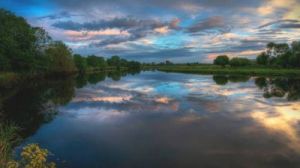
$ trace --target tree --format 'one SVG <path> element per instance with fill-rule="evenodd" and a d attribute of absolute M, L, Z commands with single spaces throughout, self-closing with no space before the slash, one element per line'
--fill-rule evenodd
<path fill-rule="evenodd" d="M 106 62 L 104 58 L 102 57 L 100 57 L 93 55 L 89 56 L 87 58 L 87 65 L 91 67 L 98 68 L 104 68 L 106 66 Z"/>
<path fill-rule="evenodd" d="M 141 63 L 140 63 L 136 61 L 130 61 L 129 63 L 128 61 L 128 66 L 127 66 L 129 70 L 140 70 L 141 68 Z"/>
<path fill-rule="evenodd" d="M 43 28 L 39 27 L 35 27 L 34 29 L 33 27 L 35 37 L 36 37 L 35 45 L 37 50 L 40 52 L 43 52 L 48 46 L 52 41 L 52 39 L 49 35 L 48 32 L 46 32 Z"/>
<path fill-rule="evenodd" d="M 289 61 L 293 61 L 291 60 L 292 54 L 290 51 L 288 51 L 282 54 L 277 56 L 276 60 L 276 64 L 281 66 L 282 67 L 288 67 L 292 65 L 293 64 Z"/>
<path fill-rule="evenodd" d="M 266 47 L 266 52 L 263 53 L 258 56 L 257 56 L 256 60 L 257 64 L 266 65 L 277 65 L 283 67 L 300 67 L 300 42 L 292 42 L 291 47 L 287 44 L 285 43 L 281 43 L 277 44 L 272 42 L 270 43 L 268 43 Z"/>
<path fill-rule="evenodd" d="M 167 60 L 165 62 L 166 65 L 173 65 L 173 63 L 171 61 Z"/>
<path fill-rule="evenodd" d="M 8 58 L 2 54 L 0 52 L 0 71 L 7 71 L 11 69 L 10 64 L 10 62 Z"/>
<path fill-rule="evenodd" d="M 244 66 L 251 65 L 251 61 L 249 59 L 245 58 L 241 58 L 235 57 L 237 58 L 232 58 L 230 61 L 230 65 L 233 67 Z"/>
<path fill-rule="evenodd" d="M 121 58 L 120 61 L 120 66 L 125 67 L 127 67 L 129 63 L 126 59 Z"/>
<path fill-rule="evenodd" d="M 266 52 L 262 52 L 261 54 L 257 56 L 256 61 L 257 64 L 263 65 L 267 65 L 269 60 L 269 55 L 266 54 Z"/>
<path fill-rule="evenodd" d="M 292 47 L 292 54 L 289 59 L 290 64 L 295 67 L 300 67 L 300 41 L 294 41 L 294 43 L 293 41 L 291 45 Z"/>
<path fill-rule="evenodd" d="M 61 72 L 62 73 L 68 73 L 76 71 L 76 67 L 74 63 L 71 51 L 63 42 L 57 41 L 59 42 L 53 42 L 45 51 L 45 53 L 49 60 L 48 71 L 48 72 L 55 73 Z"/>
<path fill-rule="evenodd" d="M 86 71 L 87 66 L 87 62 L 85 58 L 78 54 L 76 54 L 72 57 L 74 57 L 74 62 L 78 70 L 78 71 L 82 73 Z"/>
<path fill-rule="evenodd" d="M 111 58 L 107 59 L 107 64 L 110 66 L 115 66 L 120 67 L 120 62 L 121 64 L 120 57 L 118 56 L 112 56 Z"/>
<path fill-rule="evenodd" d="M 219 55 L 221 56 L 216 56 L 218 57 L 214 60 L 214 64 L 217 65 L 222 65 L 220 66 L 225 67 L 225 65 L 229 64 L 229 57 L 226 55 Z"/>
<path fill-rule="evenodd" d="M 289 45 L 285 43 L 280 43 L 278 44 L 271 42 L 267 44 L 267 50 L 266 52 L 269 58 L 268 59 L 268 63 L 269 65 L 278 64 L 286 64 L 282 62 L 284 61 L 283 60 L 279 61 L 277 59 L 288 52 L 290 48 L 289 49 Z"/>
<path fill-rule="evenodd" d="M 1 69 L 10 68 L 6 70 L 19 71 L 30 71 L 34 69 L 34 65 L 35 47 L 35 43 L 36 39 L 33 28 L 26 22 L 24 18 L 18 17 L 12 13 L 3 9 L 0 9 L 0 48 L 1 60 L 5 60 L 5 64 L 10 64 L 8 65 L 2 65 Z"/>

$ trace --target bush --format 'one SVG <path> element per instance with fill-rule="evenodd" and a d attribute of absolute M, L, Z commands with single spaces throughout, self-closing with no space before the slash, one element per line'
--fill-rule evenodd
<path fill-rule="evenodd" d="M 214 60 L 214 64 L 216 65 L 220 65 L 224 67 L 224 66 L 229 64 L 229 57 L 226 55 L 219 55 L 221 56 L 216 56 L 218 57 Z"/>

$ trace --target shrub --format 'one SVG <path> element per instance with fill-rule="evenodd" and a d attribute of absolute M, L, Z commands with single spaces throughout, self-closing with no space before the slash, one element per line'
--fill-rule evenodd
<path fill-rule="evenodd" d="M 214 64 L 216 65 L 220 65 L 224 67 L 225 65 L 229 64 L 229 57 L 226 55 L 219 55 L 221 56 L 216 56 L 218 57 L 214 60 Z"/>

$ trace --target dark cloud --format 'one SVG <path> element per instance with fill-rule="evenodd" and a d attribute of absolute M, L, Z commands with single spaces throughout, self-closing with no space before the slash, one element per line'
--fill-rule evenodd
<path fill-rule="evenodd" d="M 152 29 L 161 27 L 165 26 L 169 26 L 170 23 L 162 22 L 161 22 L 157 20 L 141 20 L 130 18 L 113 18 L 115 19 L 107 20 L 102 20 L 90 22 L 80 23 L 75 22 L 71 21 L 59 22 L 54 23 L 53 26 L 61 29 L 68 30 L 73 30 L 77 31 L 84 30 L 101 30 L 111 28 L 117 28 L 122 30 L 126 30 L 136 28 L 142 27 L 148 29 Z"/>
<path fill-rule="evenodd" d="M 80 15 L 70 14 L 70 13 L 66 11 L 63 11 L 57 14 L 48 15 L 37 18 L 40 19 L 48 19 L 52 20 L 66 18 L 71 18 L 73 16 L 78 16 Z"/>
<path fill-rule="evenodd" d="M 143 52 L 127 54 L 123 55 L 124 56 L 128 59 L 139 60 L 143 62 L 153 62 L 151 61 L 158 62 L 167 60 L 171 60 L 173 62 L 194 62 L 204 60 L 205 58 L 201 53 L 192 51 L 188 48 L 183 47 L 185 48 L 171 49 L 163 49 L 158 51 L 152 52 Z"/>
<path fill-rule="evenodd" d="M 96 46 L 100 47 L 112 44 L 119 44 L 125 42 L 138 40 L 139 39 L 147 36 L 150 32 L 149 33 L 144 31 L 145 30 L 136 30 L 135 32 L 131 32 L 130 36 L 112 36 L 103 40 L 102 41 L 97 43 L 93 43 L 90 45 L 95 46 Z"/>
<path fill-rule="evenodd" d="M 283 20 L 278 20 L 267 23 L 258 27 L 258 29 L 260 29 L 271 26 L 275 26 L 277 28 L 300 28 L 300 21 L 298 20 L 289 19 L 285 19 Z"/>
<path fill-rule="evenodd" d="M 227 25 L 226 24 L 223 17 L 219 16 L 214 16 L 201 21 L 195 24 L 188 28 L 187 29 L 186 31 L 190 33 L 194 33 L 206 31 L 213 31 L 224 32 L 228 32 L 230 29 L 231 28 Z"/>
<path fill-rule="evenodd" d="M 102 20 L 91 22 L 79 23 L 71 21 L 59 22 L 54 23 L 52 26 L 62 29 L 66 30 L 83 31 L 95 31 L 115 28 L 119 29 L 122 31 L 128 31 L 130 35 L 128 36 L 112 36 L 108 38 L 104 39 L 102 39 L 102 41 L 98 43 L 94 43 L 91 45 L 99 46 L 103 46 L 111 44 L 118 44 L 124 42 L 130 41 L 134 41 L 141 38 L 146 37 L 147 35 L 155 33 L 154 30 L 157 28 L 167 27 L 170 29 L 178 29 L 178 27 L 179 19 L 175 19 L 168 22 L 163 22 L 156 20 L 151 19 L 143 20 L 136 19 L 130 18 L 113 18 L 115 19 L 107 20 Z"/>
<path fill-rule="evenodd" d="M 88 7 L 94 7 L 96 6 L 106 8 L 110 7 L 111 8 L 116 8 L 123 7 L 122 9 L 128 10 L 132 12 L 136 12 L 138 10 L 142 10 L 147 11 L 145 9 L 153 7 L 160 8 L 168 9 L 187 10 L 182 7 L 186 4 L 188 4 L 191 6 L 197 6 L 215 8 L 238 8 L 247 7 L 245 8 L 253 7 L 257 7 L 261 4 L 267 0 L 250 0 L 252 1 L 246 0 L 184 0 L 186 1 L 178 0 L 152 0 L 151 2 L 138 0 L 113 0 L 115 1 L 109 0 L 90 0 L 86 1 L 78 0 L 54 0 L 55 3 L 60 6 L 65 8 L 80 9 L 84 10 Z"/>
<path fill-rule="evenodd" d="M 300 27 L 300 23 L 296 24 L 283 24 L 279 26 L 279 28 L 283 28 L 292 29 L 292 28 L 299 29 Z"/>

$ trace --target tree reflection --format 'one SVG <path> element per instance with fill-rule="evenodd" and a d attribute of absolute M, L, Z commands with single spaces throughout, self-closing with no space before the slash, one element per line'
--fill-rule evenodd
<path fill-rule="evenodd" d="M 81 88 L 88 84 L 96 84 L 99 82 L 103 81 L 107 78 L 111 78 L 112 80 L 117 81 L 121 80 L 121 76 L 122 77 L 126 76 L 130 74 L 131 75 L 135 75 L 141 72 L 139 71 L 141 70 L 127 70 L 125 71 L 106 71 L 94 73 L 80 74 L 76 77 L 76 88 Z"/>
<path fill-rule="evenodd" d="M 213 76 L 213 80 L 214 80 L 216 84 L 221 85 L 226 85 L 228 82 L 228 77 L 227 76 L 219 75 L 215 75 Z"/>
<path fill-rule="evenodd" d="M 101 73 L 96 73 L 88 74 L 87 77 L 89 83 L 94 84 L 95 84 L 101 81 L 104 81 L 106 77 L 106 73 L 104 72 L 99 72 Z"/>
<path fill-rule="evenodd" d="M 262 77 L 259 77 L 255 78 L 255 84 L 258 88 L 263 90 L 264 91 L 263 96 L 266 98 L 276 97 L 285 98 L 290 101 L 296 100 L 300 99 L 300 78 L 296 78 L 276 77 L 271 78 Z M 246 82 L 251 78 L 247 76 L 238 76 L 218 75 L 214 75 L 213 78 L 216 84 L 221 85 L 225 85 L 229 83 L 227 82 Z"/>
<path fill-rule="evenodd" d="M 7 87 L 0 87 L 1 96 L 0 99 L 0 122 L 11 122 L 15 124 L 22 129 L 21 136 L 25 137 L 32 134 L 39 128 L 41 124 L 51 121 L 57 113 L 55 109 L 56 105 L 62 105 L 67 103 L 71 100 L 74 95 L 75 89 L 74 90 L 75 82 L 73 78 L 61 80 L 43 81 L 27 81 L 16 86 L 8 90 Z"/>
<path fill-rule="evenodd" d="M 245 76 L 233 75 L 215 75 L 213 76 L 213 80 L 214 80 L 216 84 L 221 85 L 225 85 L 229 82 L 235 83 L 238 82 L 247 82 L 250 78 L 249 76 Z"/>
<path fill-rule="evenodd" d="M 268 78 L 260 77 L 255 79 L 255 83 L 259 88 L 264 90 L 264 94 L 262 95 L 266 98 L 277 97 L 285 97 L 288 99 L 287 100 L 291 101 L 300 99 L 300 78 Z"/>

